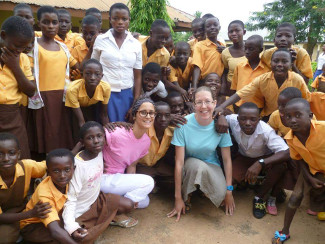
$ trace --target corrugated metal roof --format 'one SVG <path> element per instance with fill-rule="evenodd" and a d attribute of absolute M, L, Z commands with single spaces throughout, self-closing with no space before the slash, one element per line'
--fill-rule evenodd
<path fill-rule="evenodd" d="M 85 10 L 89 8 L 94 7 L 98 8 L 101 12 L 108 12 L 111 5 L 115 3 L 120 2 L 127 4 L 129 0 L 0 0 L 0 1 L 4 2 L 21 3 L 32 4 L 41 6 L 42 5 L 48 5 L 60 8 L 78 9 Z M 195 17 L 191 15 L 175 8 L 167 5 L 167 10 L 169 15 L 175 22 L 179 21 L 186 22 L 191 22 Z"/>

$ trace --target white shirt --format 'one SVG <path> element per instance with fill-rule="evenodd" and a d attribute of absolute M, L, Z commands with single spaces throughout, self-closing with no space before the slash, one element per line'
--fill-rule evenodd
<path fill-rule="evenodd" d="M 319 56 L 317 62 L 317 70 L 322 70 L 322 67 L 325 62 L 325 55 L 323 51 Z"/>
<path fill-rule="evenodd" d="M 97 199 L 99 195 L 100 191 L 100 183 L 101 177 L 103 173 L 103 156 L 101 151 L 97 157 L 93 159 L 88 161 L 84 161 L 78 156 L 79 154 L 75 157 L 75 166 L 76 166 L 74 174 L 69 184 L 68 194 L 67 192 L 68 199 L 64 206 L 64 210 L 62 216 L 64 220 L 64 227 L 70 235 L 76 230 L 81 227 L 79 225 L 75 220 L 80 216 L 90 209 L 90 207 Z"/>
<path fill-rule="evenodd" d="M 167 97 L 168 93 L 163 82 L 161 81 L 159 81 L 156 87 L 151 90 L 152 91 L 146 92 L 144 93 L 144 97 L 149 97 L 153 94 L 156 93 L 159 97 L 163 98 Z"/>
<path fill-rule="evenodd" d="M 233 135 L 235 139 L 238 144 L 240 154 L 247 157 L 255 158 L 286 150 L 289 148 L 283 139 L 275 133 L 275 132 L 269 125 L 262 121 L 259 122 L 254 133 L 250 136 L 245 134 L 241 129 L 239 123 L 237 119 L 238 114 L 234 114 L 226 116 L 227 121 L 231 129 Z M 243 133 L 246 137 L 249 136 L 248 143 L 245 146 L 242 142 Z"/>
<path fill-rule="evenodd" d="M 95 41 L 91 58 L 97 59 L 101 63 L 103 67 L 103 73 L 104 75 L 102 80 L 109 83 L 113 92 L 119 92 L 124 89 L 128 89 L 133 87 L 134 83 L 134 78 L 133 69 L 142 69 L 142 48 L 140 42 L 133 37 L 130 32 L 125 31 L 127 35 L 120 49 L 119 48 L 112 34 L 112 28 L 104 34 L 98 36 Z"/>

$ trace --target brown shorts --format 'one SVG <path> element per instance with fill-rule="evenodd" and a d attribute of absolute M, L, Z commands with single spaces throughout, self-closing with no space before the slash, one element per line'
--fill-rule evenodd
<path fill-rule="evenodd" d="M 19 237 L 19 222 L 17 222 L 13 224 L 0 224 L 0 244 L 3 244 L 16 243 Z"/>

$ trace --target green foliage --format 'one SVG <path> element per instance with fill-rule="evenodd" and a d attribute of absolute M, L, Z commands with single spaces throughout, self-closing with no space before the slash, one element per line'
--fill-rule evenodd
<path fill-rule="evenodd" d="M 187 42 L 190 36 L 192 36 L 192 32 L 174 32 L 173 34 L 172 32 L 172 37 L 175 45 L 178 42 L 183 41 Z"/>
<path fill-rule="evenodd" d="M 197 10 L 194 14 L 195 18 L 201 18 L 202 14 L 202 12 L 198 11 Z"/>
<path fill-rule="evenodd" d="M 307 51 L 311 54 L 312 50 L 316 43 L 324 40 L 325 26 L 325 0 L 277 0 L 275 1 L 264 5 L 264 11 L 260 12 L 254 12 L 246 25 L 248 30 L 252 31 L 260 29 L 266 29 L 271 33 L 266 39 L 270 41 L 274 39 L 275 30 L 279 23 L 286 22 L 292 22 L 296 27 L 297 31 L 296 42 L 307 42 Z"/>
<path fill-rule="evenodd" d="M 131 13 L 130 30 L 133 32 L 138 32 L 144 35 L 148 35 L 150 30 L 151 25 L 155 19 L 164 19 L 168 23 L 170 27 L 174 26 L 174 21 L 168 16 L 166 5 L 169 2 L 166 0 L 130 0 L 129 5 L 131 8 Z M 172 32 L 172 27 L 171 30 Z"/>
<path fill-rule="evenodd" d="M 313 73 L 316 71 L 317 67 L 317 62 L 313 62 L 311 63 L 312 67 Z"/>

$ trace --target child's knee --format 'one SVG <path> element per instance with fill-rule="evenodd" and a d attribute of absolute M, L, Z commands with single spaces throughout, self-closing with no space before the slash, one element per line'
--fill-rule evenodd
<path fill-rule="evenodd" d="M 121 196 L 119 202 L 118 213 L 120 214 L 124 213 L 128 213 L 132 211 L 134 208 L 134 203 L 131 199 L 124 197 Z"/>
<path fill-rule="evenodd" d="M 145 175 L 145 181 L 144 179 L 145 184 L 144 184 L 147 189 L 148 189 L 148 195 L 153 189 L 155 184 L 154 180 L 151 176 Z"/>
<path fill-rule="evenodd" d="M 298 208 L 300 206 L 304 196 L 303 193 L 298 194 L 292 193 L 292 194 L 289 200 L 288 207 L 293 208 Z"/>

